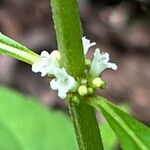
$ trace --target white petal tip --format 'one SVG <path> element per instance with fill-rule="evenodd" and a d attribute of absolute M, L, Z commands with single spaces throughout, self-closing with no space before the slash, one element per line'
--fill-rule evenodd
<path fill-rule="evenodd" d="M 46 51 L 42 51 L 41 53 L 41 57 L 48 57 L 49 55 L 50 54 Z"/>
<path fill-rule="evenodd" d="M 64 99 L 65 99 L 67 95 L 65 94 L 67 93 L 58 93 L 59 98 Z"/>
<path fill-rule="evenodd" d="M 32 67 L 32 71 L 35 73 L 39 72 L 39 67 L 37 65 L 33 64 Z"/>
<path fill-rule="evenodd" d="M 118 68 L 119 67 L 115 64 L 113 64 L 112 67 L 113 70 L 117 70 Z"/>

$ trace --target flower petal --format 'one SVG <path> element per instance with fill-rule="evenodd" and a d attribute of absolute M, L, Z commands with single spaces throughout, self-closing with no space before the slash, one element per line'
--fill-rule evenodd
<path fill-rule="evenodd" d="M 44 58 L 42 59 L 47 58 L 49 57 L 49 53 L 46 51 L 42 51 L 41 54 L 41 58 Z"/>
<path fill-rule="evenodd" d="M 76 82 L 74 78 L 68 74 L 67 73 L 65 69 L 66 68 L 62 68 L 58 70 L 55 74 L 56 78 L 50 81 L 50 87 L 54 90 L 56 90 L 57 88 L 58 92 L 58 96 L 62 99 L 63 99 L 67 96 L 67 92 L 75 88 L 76 86 Z"/>
<path fill-rule="evenodd" d="M 117 65 L 114 63 L 110 63 L 109 60 L 109 54 L 107 53 L 102 53 L 101 55 L 100 50 L 101 49 L 96 49 L 95 51 L 93 60 L 91 64 L 90 73 L 93 77 L 98 77 L 101 73 L 103 71 L 108 68 L 110 68 L 114 70 L 117 70 Z"/>
<path fill-rule="evenodd" d="M 68 93 L 60 90 L 58 91 L 58 95 L 61 99 L 65 99 L 67 95 L 66 93 Z"/>
<path fill-rule="evenodd" d="M 42 51 L 41 54 L 41 59 L 37 62 L 35 62 L 32 66 L 32 71 L 36 73 L 39 72 L 41 72 L 41 76 L 45 76 L 46 74 L 50 74 L 55 75 L 55 71 L 56 73 L 57 71 L 60 67 L 59 60 L 58 61 L 58 56 L 59 52 L 56 52 L 56 51 L 55 49 L 55 54 L 57 53 L 57 55 L 56 54 L 55 56 L 53 51 L 50 55 L 47 51 Z"/>
<path fill-rule="evenodd" d="M 58 89 L 57 83 L 58 84 L 56 79 L 54 79 L 50 81 L 50 85 L 51 89 L 56 90 Z"/>
<path fill-rule="evenodd" d="M 36 73 L 40 71 L 41 69 L 41 62 L 37 62 L 33 64 L 32 67 L 32 71 Z"/>
<path fill-rule="evenodd" d="M 90 47 L 94 46 L 95 45 L 97 44 L 94 42 L 90 43 L 90 40 L 86 39 L 86 37 L 82 37 L 83 48 L 84 50 L 84 54 L 85 56 Z"/>

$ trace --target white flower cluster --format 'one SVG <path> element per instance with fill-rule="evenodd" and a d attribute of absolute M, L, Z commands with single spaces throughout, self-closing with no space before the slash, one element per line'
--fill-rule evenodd
<path fill-rule="evenodd" d="M 67 96 L 67 92 L 76 88 L 77 84 L 74 78 L 67 73 L 65 69 L 66 68 L 61 67 L 60 60 L 61 59 L 59 51 L 55 50 L 51 52 L 51 54 L 47 53 L 49 52 L 43 51 L 41 54 L 41 60 L 37 62 L 35 62 L 32 66 L 32 71 L 36 73 L 39 72 L 41 72 L 41 76 L 46 76 L 44 75 L 50 74 L 55 76 L 55 78 L 50 81 L 50 87 L 54 90 L 58 90 L 58 96 L 62 99 L 63 99 Z"/>
<path fill-rule="evenodd" d="M 58 90 L 58 96 L 62 99 L 64 99 L 69 91 L 77 91 L 77 87 L 80 95 L 84 95 L 81 93 L 83 92 L 79 90 L 83 88 L 78 88 L 77 83 L 77 82 L 72 76 L 67 73 L 64 67 L 61 67 L 61 57 L 59 51 L 55 50 L 49 54 L 48 52 L 44 51 L 41 53 L 41 57 L 40 61 L 35 62 L 32 66 L 32 71 L 36 73 L 39 72 L 40 72 L 42 77 L 46 75 L 53 75 L 54 77 L 55 78 L 50 81 L 50 87 L 54 90 Z M 97 78 L 101 73 L 101 72 L 107 68 L 112 68 L 110 69 L 116 70 L 117 68 L 116 64 L 112 63 L 109 62 L 109 54 L 107 53 L 103 53 L 101 54 L 99 49 L 96 49 L 94 55 L 89 72 L 90 74 L 93 78 Z M 91 47 L 97 44 L 95 42 L 91 43 L 90 44 L 90 40 L 89 40 L 84 37 L 82 39 L 84 51 L 84 54 L 85 56 L 90 47 Z"/>
<path fill-rule="evenodd" d="M 109 54 L 107 53 L 100 53 L 100 49 L 98 48 L 97 48 L 94 53 L 94 57 L 92 61 L 90 71 L 90 75 L 92 75 L 94 77 L 98 77 L 102 72 L 103 71 L 108 68 L 110 68 L 114 70 L 117 70 L 117 65 L 114 63 L 110 63 L 109 60 Z M 97 44 L 94 42 L 90 43 L 90 40 L 89 40 L 84 37 L 82 39 L 83 43 L 84 53 L 85 56 L 90 47 L 94 46 L 95 45 Z"/>

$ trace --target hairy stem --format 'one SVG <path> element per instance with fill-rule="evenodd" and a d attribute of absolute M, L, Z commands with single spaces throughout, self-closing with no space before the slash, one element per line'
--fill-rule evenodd
<path fill-rule="evenodd" d="M 56 33 L 58 45 L 58 49 L 60 50 L 63 62 L 63 64 L 67 71 L 76 78 L 76 76 L 81 77 L 85 68 L 85 63 L 83 51 L 82 40 L 81 41 L 82 36 L 82 32 L 81 28 L 79 15 L 78 11 L 77 0 L 51 0 L 52 11 Z M 81 104 L 77 105 L 76 103 L 70 102 L 69 103 L 69 107 L 74 126 L 78 143 L 79 147 L 80 150 L 102 150 L 103 148 L 99 129 L 95 113 L 93 107 L 89 106 L 85 104 Z"/>

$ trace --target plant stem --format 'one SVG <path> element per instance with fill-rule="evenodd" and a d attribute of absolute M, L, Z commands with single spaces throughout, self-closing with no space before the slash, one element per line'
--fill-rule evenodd
<path fill-rule="evenodd" d="M 75 130 L 78 143 L 79 147 L 80 150 L 102 150 L 103 148 L 103 146 L 101 140 L 100 131 L 97 122 L 94 109 L 93 108 L 93 107 L 86 105 L 83 104 L 77 105 L 73 103 L 70 103 L 70 111 L 72 116 L 71 116 L 73 121 Z"/>
<path fill-rule="evenodd" d="M 76 0 L 64 0 L 66 1 L 60 0 L 51 0 L 52 8 L 54 23 L 56 31 L 58 45 L 58 49 L 60 50 L 63 60 L 64 66 L 67 70 L 69 72 L 73 75 L 80 75 L 82 74 L 85 67 L 84 59 L 84 55 L 82 49 L 83 49 L 82 44 L 81 38 L 82 36 L 80 24 L 79 20 L 79 16 L 77 6 Z"/>
<path fill-rule="evenodd" d="M 63 62 L 63 64 L 67 71 L 76 78 L 76 76 L 81 77 L 85 68 L 85 62 L 84 58 L 82 42 L 81 37 L 82 39 L 82 33 L 79 16 L 77 2 L 76 0 L 51 0 L 52 11 L 56 33 L 58 45 L 58 49 L 60 50 Z M 85 104 L 81 104 L 77 105 L 76 103 L 70 102 L 69 103 L 69 107 L 71 115 L 73 121 L 79 148 L 81 150 L 102 150 L 103 148 L 99 129 L 95 113 L 93 107 L 89 106 Z"/>

